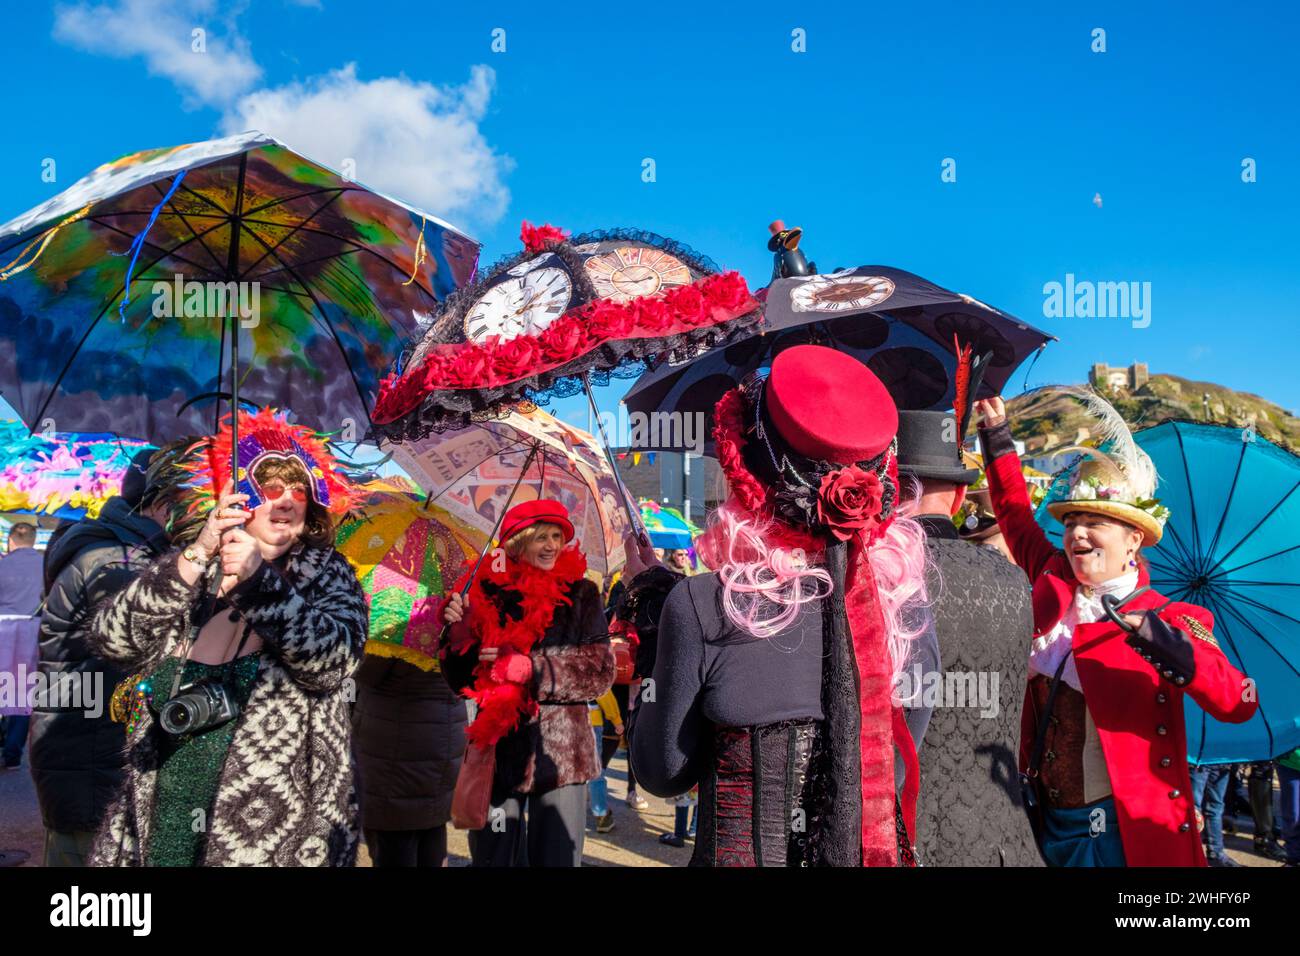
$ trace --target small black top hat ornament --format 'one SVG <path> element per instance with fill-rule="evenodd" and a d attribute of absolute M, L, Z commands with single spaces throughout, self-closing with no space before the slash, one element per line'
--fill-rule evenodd
<path fill-rule="evenodd" d="M 816 264 L 808 261 L 804 254 L 798 247 L 802 234 L 801 227 L 786 228 L 783 220 L 776 220 L 768 226 L 772 235 L 768 243 L 768 249 L 774 253 L 773 279 L 816 274 Z"/>

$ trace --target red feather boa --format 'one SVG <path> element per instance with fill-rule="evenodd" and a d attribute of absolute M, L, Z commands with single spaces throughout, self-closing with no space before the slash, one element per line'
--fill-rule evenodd
<path fill-rule="evenodd" d="M 491 556 L 483 562 L 469 594 L 468 628 L 473 640 L 483 647 L 509 648 L 515 652 L 527 655 L 549 626 L 558 607 L 572 602 L 568 595 L 569 587 L 584 576 L 587 569 L 586 557 L 574 547 L 561 552 L 552 570 L 543 570 L 525 562 L 506 559 L 504 569 L 496 570 Z M 475 667 L 473 684 L 465 694 L 479 705 L 477 716 L 467 730 L 467 741 L 481 748 L 493 746 L 525 718 L 530 719 L 538 713 L 538 705 L 528 685 L 501 680 L 499 670 L 490 662 L 481 662 Z M 521 594 L 523 615 L 518 621 L 500 614 L 498 606 L 482 588 L 485 581 Z M 460 655 L 471 649 L 472 645 L 453 645 L 448 649 Z M 468 571 L 457 583 L 452 592 L 460 592 L 468 578 Z"/>

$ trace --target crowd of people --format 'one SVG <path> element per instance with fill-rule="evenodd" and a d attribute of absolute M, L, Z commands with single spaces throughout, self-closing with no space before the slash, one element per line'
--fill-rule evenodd
<path fill-rule="evenodd" d="M 795 346 L 717 403 L 714 438 L 728 493 L 693 550 L 658 553 L 632 535 L 620 583 L 602 598 L 563 504 L 543 499 L 515 505 L 502 517 L 497 547 L 443 596 L 438 660 L 428 670 L 403 659 L 366 655 L 367 601 L 354 572 L 332 542 L 350 492 L 327 446 L 280 415 L 241 416 L 238 473 L 231 473 L 231 430 L 142 454 L 99 517 L 72 525 L 39 556 L 20 524 L 0 565 L 0 624 L 19 618 L 39 629 L 39 671 L 51 680 L 113 689 L 102 715 L 52 693 L 35 701 L 33 717 L 6 716 L 5 766 L 17 766 L 24 737 L 46 830 L 46 865 L 355 865 L 363 841 L 374 866 L 441 866 L 448 860 L 448 824 L 467 830 L 474 866 L 580 866 L 586 833 L 615 829 L 604 768 L 624 740 L 628 751 L 628 810 L 647 809 L 642 791 L 674 801 L 675 829 L 660 838 L 699 866 L 1231 866 L 1222 844 L 1233 768 L 1190 766 L 1182 703 L 1187 694 L 1215 721 L 1248 721 L 1259 704 L 1217 644 L 1211 612 L 1151 590 L 1143 551 L 1160 541 L 1168 514 L 1157 502 L 1154 469 L 1126 432 L 1081 454 L 1048 510 L 1064 531 L 1058 548 L 1036 522 L 1001 399 L 947 412 L 899 411 L 879 378 L 852 357 L 816 346 Z M 1256 849 L 1290 867 L 1300 863 L 1300 753 L 1250 767 L 1246 803 L 1254 811 Z M 954 523 L 979 472 L 961 458 L 962 434 L 976 416 L 988 487 L 974 522 Z"/>

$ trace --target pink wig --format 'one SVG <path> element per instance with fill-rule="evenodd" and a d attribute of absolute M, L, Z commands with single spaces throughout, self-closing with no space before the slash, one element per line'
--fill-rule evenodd
<path fill-rule="evenodd" d="M 729 620 L 738 628 L 758 638 L 771 638 L 793 624 L 802 605 L 828 597 L 833 589 L 831 574 L 818 564 L 823 556 L 792 544 L 782 525 L 743 517 L 743 510 L 730 503 L 716 509 L 709 532 L 698 541 L 702 557 L 709 566 L 717 568 L 723 591 L 723 608 Z M 910 644 L 925 628 L 920 615 L 904 614 L 904 607 L 926 601 L 925 577 L 926 559 L 924 531 L 915 520 L 900 513 L 868 551 L 885 625 L 891 668 L 895 680 L 904 668 Z"/>

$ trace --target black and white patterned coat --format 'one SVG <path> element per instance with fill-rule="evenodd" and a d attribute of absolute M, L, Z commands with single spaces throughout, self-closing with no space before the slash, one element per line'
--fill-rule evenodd
<path fill-rule="evenodd" d="M 302 547 L 290 555 L 282 572 L 266 562 L 229 596 L 262 640 L 260 667 L 247 704 L 240 716 L 219 781 L 202 862 L 209 866 L 354 866 L 358 844 L 358 805 L 354 786 L 348 709 L 350 677 L 360 661 L 367 630 L 367 612 L 363 591 L 349 563 L 335 549 Z M 191 610 L 207 596 L 206 584 L 186 585 L 177 568 L 177 551 L 169 552 L 97 612 L 90 637 L 101 656 L 131 672 L 152 673 L 187 637 Z M 153 716 L 147 709 L 128 740 L 126 779 L 99 832 L 92 856 L 93 865 L 139 866 L 147 856 L 158 766 Z"/>

